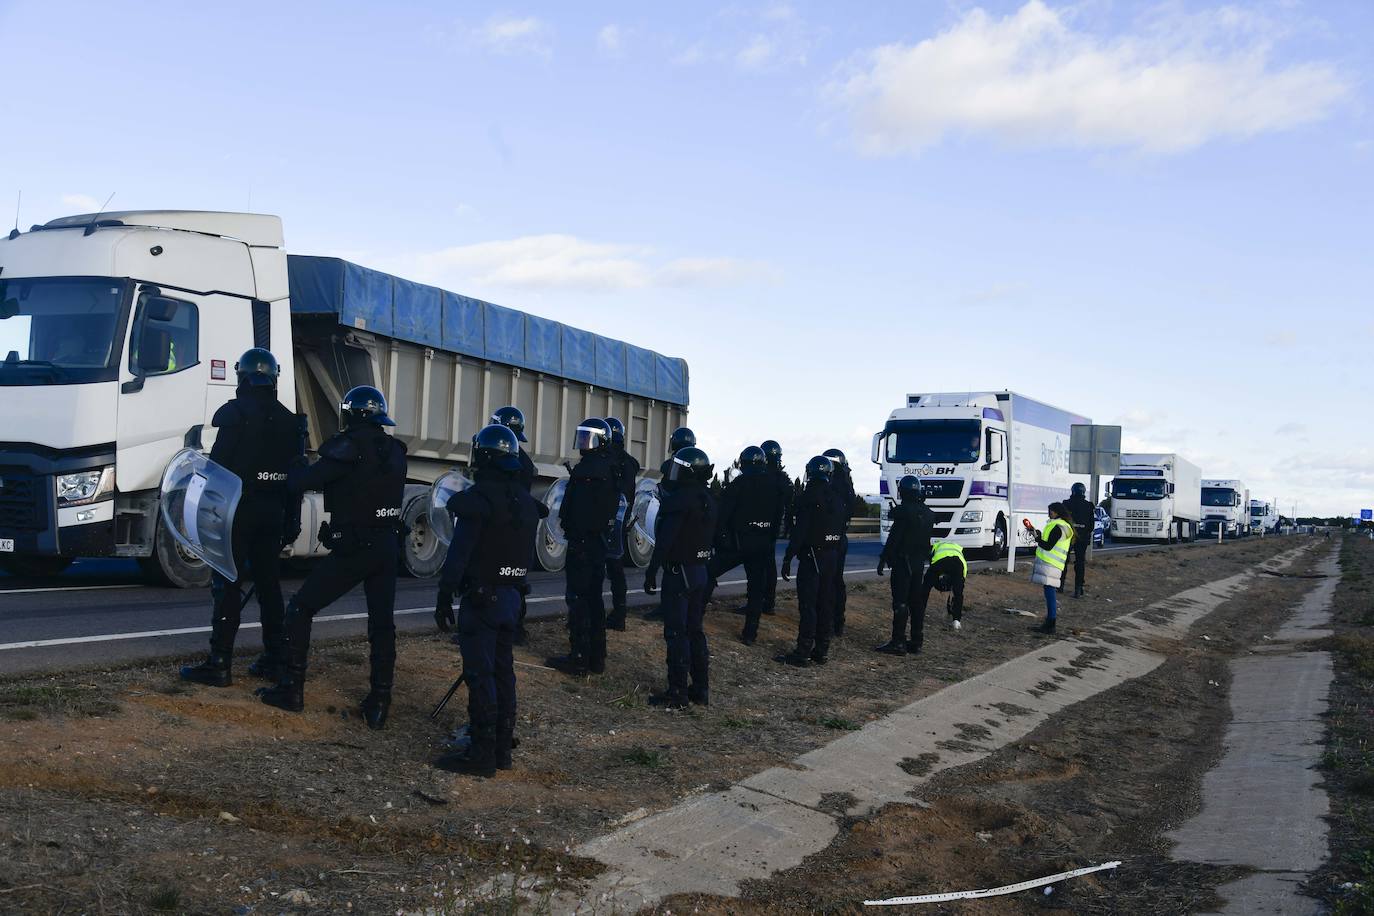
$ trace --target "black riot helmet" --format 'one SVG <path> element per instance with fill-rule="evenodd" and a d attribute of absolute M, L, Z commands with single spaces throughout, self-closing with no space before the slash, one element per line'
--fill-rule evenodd
<path fill-rule="evenodd" d="M 280 374 L 280 366 L 274 355 L 265 348 L 255 347 L 244 352 L 235 365 L 238 386 L 276 388 Z"/>
<path fill-rule="evenodd" d="M 607 417 L 605 421 L 610 431 L 610 442 L 614 445 L 625 446 L 625 427 L 622 421 L 614 417 Z"/>
<path fill-rule="evenodd" d="M 740 454 L 738 462 L 741 472 L 746 475 L 762 474 L 767 468 L 767 460 L 764 452 L 759 446 L 748 446 Z"/>
<path fill-rule="evenodd" d="M 516 433 L 505 424 L 493 423 L 480 430 L 472 439 L 472 464 L 475 470 L 496 469 L 507 471 L 519 470 L 519 443 Z"/>
<path fill-rule="evenodd" d="M 831 481 L 834 471 L 834 466 L 830 459 L 821 454 L 809 460 L 805 468 L 806 478 L 808 483 L 816 481 L 827 483 Z"/>
<path fill-rule="evenodd" d="M 345 395 L 340 405 L 340 430 L 369 425 L 382 426 L 396 426 L 395 422 L 389 417 L 386 399 L 380 390 L 372 386 L 363 385 L 352 388 Z"/>
<path fill-rule="evenodd" d="M 906 475 L 901 478 L 898 484 L 898 491 L 899 499 L 903 501 L 911 500 L 916 501 L 924 501 L 925 495 L 920 478 L 912 475 Z"/>
<path fill-rule="evenodd" d="M 577 428 L 575 434 L 574 448 L 584 455 L 604 449 L 610 441 L 610 428 L 604 419 L 594 417 L 583 420 Z"/>
<path fill-rule="evenodd" d="M 525 425 L 525 420 L 523 412 L 515 406 L 505 406 L 494 411 L 488 423 L 503 426 L 511 430 L 519 442 L 528 442 L 524 433 Z"/>
<path fill-rule="evenodd" d="M 707 454 L 700 449 L 693 446 L 683 448 L 675 453 L 671 461 L 668 473 L 669 480 L 675 483 L 679 483 L 690 480 L 705 483 L 711 479 L 714 469 Z"/>
<path fill-rule="evenodd" d="M 823 456 L 830 459 L 836 470 L 843 467 L 847 468 L 848 464 L 846 457 L 842 451 L 838 449 L 832 448 L 823 452 Z"/>
<path fill-rule="evenodd" d="M 761 448 L 764 453 L 768 466 L 775 469 L 780 469 L 782 465 L 782 450 L 780 444 L 774 440 L 767 440 L 762 443 Z"/>
<path fill-rule="evenodd" d="M 697 439 L 693 431 L 686 427 L 679 427 L 673 431 L 669 439 L 668 448 L 669 454 L 674 456 L 683 449 L 697 446 Z"/>
<path fill-rule="evenodd" d="M 1086 486 L 1080 482 L 1075 482 L 1071 488 L 1071 494 L 1073 497 L 1086 498 Z"/>

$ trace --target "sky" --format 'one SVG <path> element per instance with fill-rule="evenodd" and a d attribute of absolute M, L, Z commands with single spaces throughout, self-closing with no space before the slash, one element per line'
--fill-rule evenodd
<path fill-rule="evenodd" d="M 22 193 L 21 225 L 95 209 L 113 192 L 112 209 L 248 209 L 281 215 L 291 252 L 339 256 L 686 358 L 691 369 L 691 424 L 719 467 L 765 437 L 780 440 L 792 470 L 828 446 L 849 454 L 859 489 L 877 489 L 869 440 L 909 392 L 1012 389 L 1123 429 L 1126 450 L 1181 452 L 1211 477 L 1236 477 L 1287 512 L 1343 514 L 1374 505 L 1371 351 L 1374 347 L 1374 2 L 1263 0 L 1233 6 L 1187 2 L 695 3 L 81 3 L 0 0 L 7 91 L 0 95 L 0 213 Z"/>

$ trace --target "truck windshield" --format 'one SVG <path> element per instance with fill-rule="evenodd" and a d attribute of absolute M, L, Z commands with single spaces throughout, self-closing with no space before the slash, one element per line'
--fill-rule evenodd
<path fill-rule="evenodd" d="M 25 386 L 86 383 L 115 380 L 118 376 L 128 281 L 94 278 L 64 278 L 0 279 L 0 386 Z"/>
<path fill-rule="evenodd" d="M 980 453 L 981 422 L 977 420 L 906 420 L 889 422 L 886 428 L 887 460 L 904 464 L 927 463 L 969 463 L 977 461 Z"/>
<path fill-rule="evenodd" d="M 1255 506 L 1250 508 L 1250 513 L 1252 517 L 1264 517 L 1267 513 L 1267 509 L 1262 506 Z"/>
<path fill-rule="evenodd" d="M 1231 507 L 1239 504 L 1236 492 L 1228 488 L 1202 488 L 1202 505 L 1212 507 Z"/>
<path fill-rule="evenodd" d="M 1126 500 L 1161 500 L 1167 495 L 1167 483 L 1161 479 L 1118 479 L 1113 480 L 1112 489 L 1113 497 Z"/>

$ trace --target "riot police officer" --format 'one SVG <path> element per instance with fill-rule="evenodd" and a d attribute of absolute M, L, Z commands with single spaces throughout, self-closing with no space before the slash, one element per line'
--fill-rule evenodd
<path fill-rule="evenodd" d="M 497 769 L 510 769 L 516 706 L 516 684 L 512 654 L 521 594 L 531 560 L 539 518 L 548 510 L 533 498 L 520 480 L 519 446 L 516 434 L 507 425 L 493 424 L 481 429 L 471 442 L 474 486 L 452 496 L 447 508 L 454 517 L 454 533 L 440 578 L 440 594 L 435 616 L 439 628 L 447 633 L 456 623 L 468 692 L 470 742 L 465 752 L 446 753 L 435 762 L 436 768 L 490 778 Z M 456 593 L 462 595 L 456 621 L 451 602 L 444 597 Z"/>
<path fill-rule="evenodd" d="M 674 484 L 660 505 L 654 551 L 645 575 L 645 592 L 651 595 L 655 593 L 659 569 L 665 570 L 661 602 L 667 655 L 667 690 L 649 696 L 649 704 L 680 709 L 691 703 L 709 705 L 709 651 L 703 625 L 711 544 L 715 523 L 716 507 L 707 487 L 714 470 L 707 455 L 696 447 L 687 447 L 675 453 L 667 478 Z"/>
<path fill-rule="evenodd" d="M 842 502 L 844 507 L 845 530 L 841 536 L 837 572 L 834 585 L 835 591 L 833 610 L 833 632 L 835 637 L 841 637 L 844 633 L 847 602 L 847 590 L 844 579 L 845 564 L 847 560 L 848 545 L 847 526 L 852 517 L 856 496 L 846 456 L 841 450 L 832 448 L 823 452 L 823 456 L 829 459 L 834 467 L 831 485 Z"/>
<path fill-rule="evenodd" d="M 769 582 L 776 562 L 774 552 L 782 506 L 780 491 L 768 471 L 765 454 L 759 446 L 749 446 L 742 451 L 737 462 L 741 472 L 727 486 L 721 501 L 717 526 L 717 546 L 710 565 L 710 588 L 714 589 L 719 576 L 739 565 L 744 565 L 747 582 L 746 602 L 743 609 L 746 619 L 740 640 L 750 646 L 755 642 Z"/>
<path fill-rule="evenodd" d="M 526 443 L 524 413 L 516 406 L 504 406 L 492 413 L 489 423 L 507 427 L 514 433 L 519 443 Z M 517 472 L 517 479 L 527 492 L 531 492 L 537 473 L 535 465 L 523 446 L 518 449 L 519 470 Z M 525 624 L 527 612 L 528 583 L 521 583 L 520 607 L 514 645 L 523 646 L 528 642 L 528 634 Z M 543 513 L 547 516 L 547 507 Z"/>
<path fill-rule="evenodd" d="M 243 492 L 233 521 L 232 548 L 240 579 L 232 582 L 216 572 L 212 573 L 212 626 L 209 657 L 199 665 L 182 667 L 179 675 L 185 680 L 217 687 L 231 684 L 231 661 L 243 604 L 243 578 L 252 578 L 259 603 L 264 651 L 249 667 L 250 674 L 274 681 L 281 677 L 285 657 L 284 608 L 280 582 L 280 553 L 285 545 L 294 542 L 300 530 L 300 498 L 289 496 L 285 480 L 291 464 L 303 457 L 303 441 L 298 418 L 278 401 L 276 389 L 280 373 L 278 361 L 266 348 L 251 348 L 236 362 L 237 384 L 236 397 L 216 410 L 211 424 L 219 430 L 209 458 L 240 477 Z"/>
<path fill-rule="evenodd" d="M 660 480 L 658 486 L 658 497 L 661 503 L 676 484 L 670 477 L 674 456 L 684 448 L 696 447 L 697 441 L 695 434 L 689 427 L 678 427 L 670 435 L 667 447 L 667 457 L 660 466 Z M 653 621 L 662 620 L 663 610 L 661 604 L 653 607 L 642 615 L 644 620 Z"/>
<path fill-rule="evenodd" d="M 767 464 L 767 473 L 777 490 L 779 502 L 779 514 L 774 536 L 774 546 L 770 553 L 762 613 L 769 616 L 774 613 L 778 570 L 776 559 L 776 538 L 789 536 L 792 526 L 795 494 L 792 480 L 783 466 L 781 445 L 775 440 L 765 440 L 761 445 Z"/>
<path fill-rule="evenodd" d="M 303 710 L 303 693 L 313 615 L 362 582 L 366 596 L 370 650 L 370 690 L 360 705 L 367 725 L 376 730 L 384 726 L 390 706 L 395 660 L 394 602 L 406 468 L 406 448 L 384 430 L 395 425 L 388 415 L 386 399 L 378 389 L 369 385 L 350 388 L 340 406 L 340 431 L 319 447 L 319 460 L 308 468 L 292 470 L 287 483 L 294 493 L 322 489 L 330 520 L 321 530 L 321 539 L 331 554 L 314 568 L 288 605 L 286 616 L 288 651 L 286 676 L 278 686 L 258 690 L 264 703 L 291 711 Z"/>
<path fill-rule="evenodd" d="M 833 629 L 832 618 L 839 551 L 845 525 L 845 510 L 832 484 L 833 463 L 825 456 L 815 456 L 806 465 L 806 486 L 797 503 L 795 523 L 784 556 L 782 578 L 788 581 L 793 558 L 800 559 L 797 584 L 799 616 L 797 641 L 794 649 L 775 660 L 799 667 L 826 663 Z"/>
<path fill-rule="evenodd" d="M 560 523 L 567 540 L 566 575 L 566 593 L 569 599 L 570 654 L 548 659 L 549 666 L 569 674 L 604 673 L 606 656 L 605 609 L 602 591 L 607 559 L 606 537 L 619 503 L 609 455 L 610 428 L 602 418 L 587 418 L 576 429 L 574 447 L 582 457 L 572 469 L 560 510 Z"/>
<path fill-rule="evenodd" d="M 1072 485 L 1070 498 L 1063 503 L 1076 536 L 1071 547 L 1073 555 L 1075 581 L 1074 598 L 1083 598 L 1086 559 L 1096 520 L 1094 505 L 1086 498 L 1087 488 L 1083 483 L 1077 482 Z M 1063 592 L 1065 576 L 1061 581 L 1059 591 Z"/>
<path fill-rule="evenodd" d="M 608 417 L 606 422 L 610 430 L 609 453 L 614 481 L 620 496 L 624 497 L 627 511 L 633 504 L 637 480 L 640 470 L 639 462 L 626 450 L 625 426 L 618 418 Z M 626 630 L 627 603 L 624 559 L 625 533 L 623 527 L 618 530 L 616 535 L 620 540 L 619 548 L 612 551 L 607 561 L 607 575 L 610 582 L 612 597 L 612 612 L 607 620 L 607 629 L 622 631 Z"/>
<path fill-rule="evenodd" d="M 918 590 L 922 588 L 926 562 L 931 553 L 931 539 L 936 518 L 926 505 L 920 479 L 907 474 L 898 483 L 899 505 L 892 507 L 889 513 L 892 525 L 878 562 L 877 573 L 881 576 L 885 567 L 892 570 L 891 585 L 893 620 L 890 641 L 876 647 L 876 651 L 897 655 L 907 655 L 909 645 L 919 649 L 922 642 L 924 605 L 922 600 L 920 620 L 912 613 L 917 603 Z M 907 638 L 907 622 L 910 617 L 912 625 L 912 638 Z"/>

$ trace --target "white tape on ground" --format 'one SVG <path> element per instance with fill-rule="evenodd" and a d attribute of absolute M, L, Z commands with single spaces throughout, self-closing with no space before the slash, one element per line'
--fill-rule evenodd
<path fill-rule="evenodd" d="M 1099 865 L 1081 868 L 1046 877 L 994 888 L 923 895 L 864 901 L 864 906 L 898 906 L 990 897 L 1015 893 L 1103 870 L 1114 869 L 1122 865 L 1121 861 L 1113 861 Z"/>

